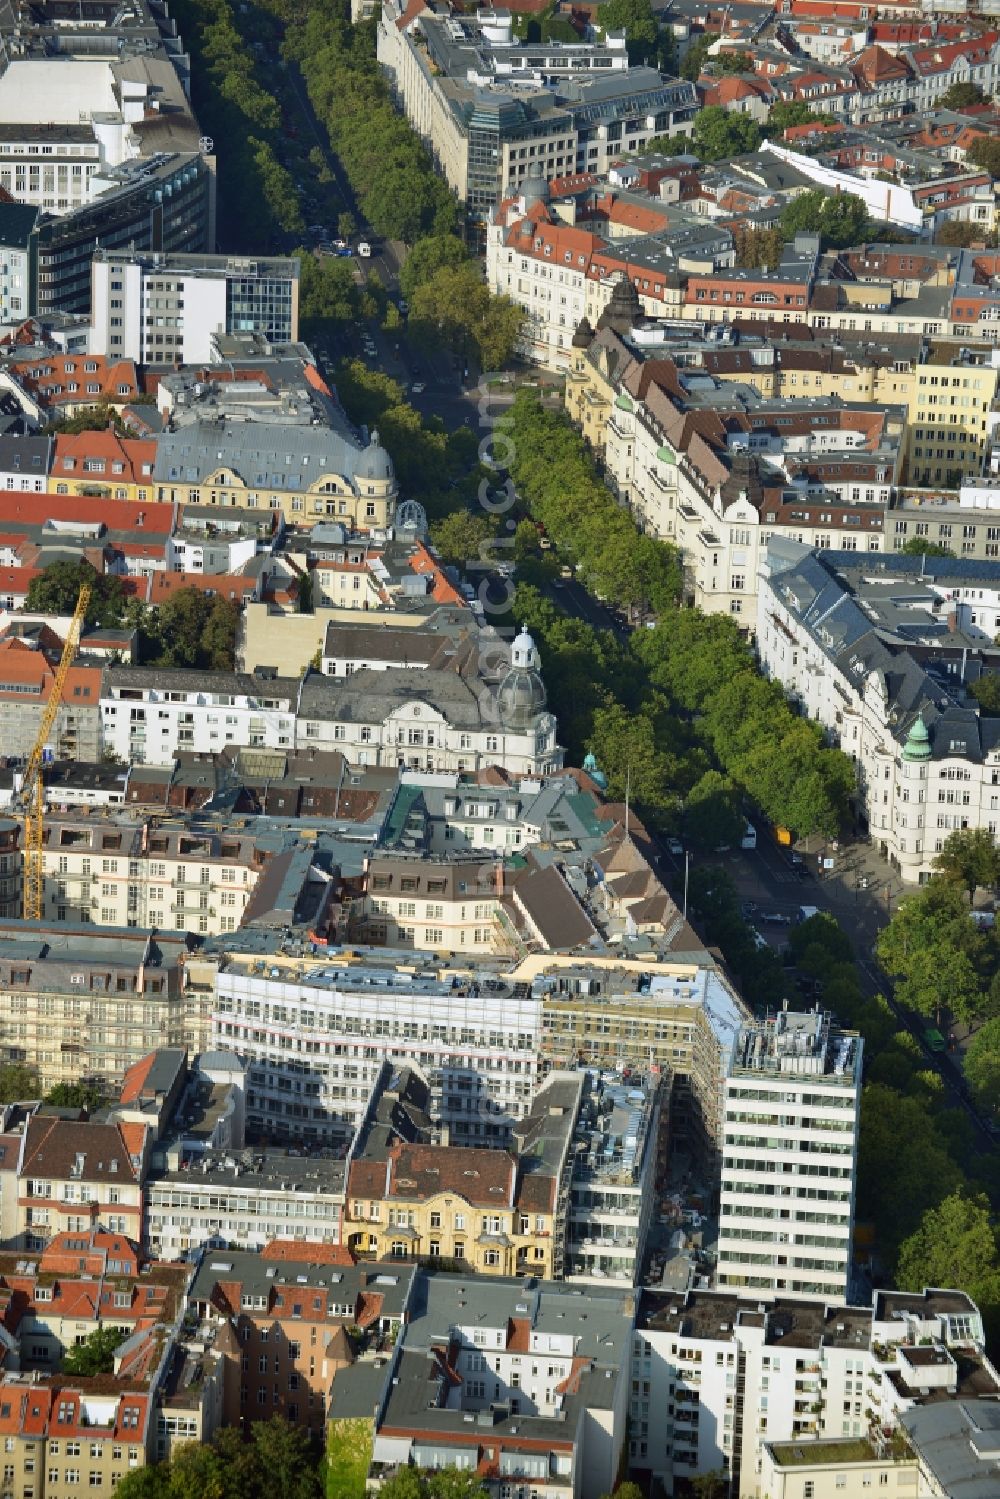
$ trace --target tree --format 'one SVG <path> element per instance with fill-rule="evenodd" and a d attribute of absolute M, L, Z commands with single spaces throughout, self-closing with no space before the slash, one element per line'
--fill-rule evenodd
<path fill-rule="evenodd" d="M 734 244 L 737 268 L 774 270 L 780 262 L 785 243 L 781 230 L 760 228 L 743 224 L 737 226 L 734 232 Z"/>
<path fill-rule="evenodd" d="M 920 1291 L 929 1286 L 946 1286 L 966 1291 L 981 1307 L 994 1308 L 1000 1303 L 1000 1256 L 988 1198 L 983 1195 L 970 1195 L 958 1190 L 924 1213 L 917 1230 L 900 1245 L 896 1274 L 896 1282 L 903 1290 Z"/>
<path fill-rule="evenodd" d="M 1000 673 L 988 672 L 974 681 L 967 683 L 968 690 L 978 701 L 981 714 L 1000 715 Z"/>
<path fill-rule="evenodd" d="M 703 162 L 710 163 L 759 149 L 761 137 L 759 126 L 748 116 L 730 112 L 720 106 L 711 106 L 701 110 L 695 117 L 692 139 L 695 152 Z"/>
<path fill-rule="evenodd" d="M 45 1097 L 44 1102 L 50 1105 L 72 1109 L 81 1109 L 90 1114 L 101 1108 L 107 1101 L 107 1096 L 99 1084 L 81 1082 L 69 1083 L 63 1082 L 54 1086 Z"/>
<path fill-rule="evenodd" d="M 0 1066 L 0 1103 L 4 1104 L 37 1099 L 40 1095 L 39 1080 L 37 1070 L 34 1066 L 24 1063 L 7 1063 Z"/>
<path fill-rule="evenodd" d="M 651 0 L 605 0 L 598 11 L 597 23 L 605 32 L 625 30 L 629 58 L 633 64 L 646 62 L 656 50 L 659 33 L 658 21 L 652 10 Z"/>
<path fill-rule="evenodd" d="M 696 1475 L 689 1480 L 695 1499 L 726 1499 L 729 1489 L 729 1485 L 724 1473 L 720 1469 Z"/>
<path fill-rule="evenodd" d="M 251 1428 L 251 1439 L 258 1472 L 266 1477 L 267 1493 L 279 1499 L 318 1499 L 319 1487 L 314 1463 L 311 1456 L 308 1436 L 300 1427 L 279 1416 L 274 1416 L 268 1421 L 255 1422 Z"/>
<path fill-rule="evenodd" d="M 975 84 L 970 81 L 961 81 L 954 84 L 939 97 L 936 107 L 945 110 L 960 111 L 989 102 L 981 89 Z"/>
<path fill-rule="evenodd" d="M 57 561 L 50 564 L 29 583 L 25 606 L 28 611 L 52 615 L 71 616 L 75 610 L 80 590 L 86 583 L 92 590 L 84 621 L 85 625 L 119 626 L 122 622 L 126 598 L 121 579 L 115 575 L 98 574 L 89 562 L 82 559 L 76 562 Z"/>
<path fill-rule="evenodd" d="M 432 542 L 444 561 L 461 566 L 470 561 L 478 561 L 486 544 L 496 533 L 496 524 L 493 518 L 483 514 L 474 514 L 461 509 L 452 513 L 433 525 L 431 529 Z"/>
<path fill-rule="evenodd" d="M 969 891 L 970 903 L 974 898 L 977 887 L 994 888 L 1000 880 L 1000 855 L 991 832 L 985 828 L 956 829 L 946 839 L 941 851 L 934 859 L 934 868 L 947 879 L 960 883 Z"/>
<path fill-rule="evenodd" d="M 967 162 L 989 172 L 995 178 L 1000 178 L 1000 139 L 993 136 L 984 134 L 973 141 L 967 152 Z"/>
<path fill-rule="evenodd" d="M 957 221 L 949 221 L 941 225 L 934 233 L 934 242 L 940 245 L 960 247 L 965 248 L 985 242 L 988 232 L 986 225 Z"/>
<path fill-rule="evenodd" d="M 963 1185 L 963 1175 L 938 1138 L 935 1121 L 921 1102 L 905 1097 L 882 1084 L 868 1084 L 863 1091 L 858 1161 L 858 1215 L 873 1219 L 882 1255 L 891 1266 L 900 1243 L 917 1230 L 924 1213 Z"/>
<path fill-rule="evenodd" d="M 235 662 L 235 644 L 240 615 L 239 607 L 234 601 L 212 596 L 196 588 L 183 588 L 170 596 L 159 608 L 150 624 L 145 654 L 150 664 L 211 670 L 233 670 Z"/>
<path fill-rule="evenodd" d="M 102 1323 L 87 1336 L 84 1341 L 68 1349 L 63 1359 L 62 1373 L 76 1377 L 89 1377 L 113 1372 L 115 1352 L 128 1335 L 128 1329 L 106 1325 Z"/>
<path fill-rule="evenodd" d="M 770 109 L 764 129 L 765 136 L 770 139 L 780 138 L 786 130 L 800 125 L 814 123 L 820 124 L 835 123 L 832 116 L 813 111 L 808 105 L 801 101 L 777 101 Z"/>
<path fill-rule="evenodd" d="M 1000 1109 L 1000 1018 L 994 1018 L 987 1021 L 969 1043 L 963 1062 L 963 1072 L 978 1109 L 989 1115 L 996 1115 Z"/>
<path fill-rule="evenodd" d="M 55 418 L 42 429 L 45 433 L 77 434 L 87 431 L 104 431 L 111 427 L 120 435 L 124 435 L 125 427 L 119 412 L 106 401 L 79 409 L 72 415 Z"/>
<path fill-rule="evenodd" d="M 685 804 L 685 821 L 690 837 L 704 848 L 719 849 L 737 844 L 744 830 L 745 818 L 742 809 L 741 796 L 734 783 L 715 771 L 707 771 L 688 793 Z"/>
<path fill-rule="evenodd" d="M 710 49 L 719 38 L 717 33 L 705 32 L 690 44 L 685 54 L 681 69 L 681 76 L 691 82 L 697 82 L 702 73 Z"/>
<path fill-rule="evenodd" d="M 877 951 L 884 968 L 897 978 L 896 994 L 901 1003 L 936 1021 L 944 1008 L 961 1020 L 973 1020 L 983 1005 L 982 985 L 977 965 L 983 955 L 984 941 L 971 917 L 960 885 L 938 876 L 903 900 L 878 938 Z"/>
<path fill-rule="evenodd" d="M 379 1490 L 381 1499 L 485 1499 L 486 1491 L 475 1473 L 449 1468 L 431 1471 L 410 1467 L 403 1467 L 384 1481 Z"/>
<path fill-rule="evenodd" d="M 917 556 L 944 557 L 953 557 L 954 553 L 951 549 L 942 543 L 930 541 L 921 537 L 911 537 L 900 550 L 904 555 Z"/>
<path fill-rule="evenodd" d="M 345 210 L 338 215 L 337 226 L 339 236 L 348 241 L 354 238 L 358 230 L 356 217 L 351 211 Z"/>
<path fill-rule="evenodd" d="M 854 194 L 842 193 L 831 195 L 822 189 L 812 189 L 799 194 L 783 209 L 780 218 L 780 227 L 786 238 L 791 240 L 798 233 L 819 234 L 825 247 L 842 248 L 863 242 L 870 227 L 868 212 L 863 200 Z"/>
<path fill-rule="evenodd" d="M 709 60 L 709 66 L 712 76 L 732 75 L 736 76 L 754 72 L 753 57 L 749 52 L 741 49 L 734 51 L 722 51 L 713 55 Z"/>

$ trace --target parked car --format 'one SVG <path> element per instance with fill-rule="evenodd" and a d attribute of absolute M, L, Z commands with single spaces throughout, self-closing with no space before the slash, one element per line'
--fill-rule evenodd
<path fill-rule="evenodd" d="M 683 856 L 684 852 L 684 848 L 682 843 L 677 837 L 668 837 L 665 841 L 665 846 L 670 854 L 676 856 Z"/>
<path fill-rule="evenodd" d="M 424 382 L 420 381 L 415 381 L 411 387 L 411 393 L 418 395 L 424 393 L 426 386 Z"/>

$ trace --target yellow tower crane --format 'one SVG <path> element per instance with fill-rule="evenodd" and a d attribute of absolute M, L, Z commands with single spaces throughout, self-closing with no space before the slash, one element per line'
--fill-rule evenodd
<path fill-rule="evenodd" d="M 41 773 L 45 747 L 59 711 L 67 676 L 76 654 L 84 619 L 91 597 L 91 587 L 85 584 L 81 587 L 48 700 L 43 711 L 36 740 L 27 761 L 19 797 L 25 824 L 23 896 L 23 912 L 25 920 L 40 920 L 42 915 L 44 874 L 43 870 L 44 798 L 43 778 Z"/>

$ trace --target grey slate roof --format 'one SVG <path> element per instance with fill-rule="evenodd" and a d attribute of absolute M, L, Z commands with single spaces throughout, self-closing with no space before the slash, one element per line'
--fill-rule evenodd
<path fill-rule="evenodd" d="M 231 423 L 203 420 L 160 435 L 153 477 L 155 482 L 195 484 L 221 467 L 234 470 L 248 487 L 283 491 L 308 489 L 326 475 L 337 475 L 352 481 L 367 476 L 370 468 L 361 439 L 352 432 L 344 418 L 338 427 L 312 426 L 275 426 L 265 423 Z"/>

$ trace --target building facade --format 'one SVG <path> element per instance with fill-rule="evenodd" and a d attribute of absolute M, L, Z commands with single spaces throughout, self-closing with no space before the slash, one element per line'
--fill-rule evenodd
<path fill-rule="evenodd" d="M 270 344 L 295 343 L 298 338 L 298 290 L 299 262 L 294 259 L 176 254 L 140 254 L 127 251 L 97 254 L 93 259 L 91 352 L 132 359 L 144 364 L 177 361 L 185 365 L 208 364 L 217 359 L 219 335 L 258 334 Z"/>
<path fill-rule="evenodd" d="M 863 1043 L 857 1034 L 839 1031 L 829 1016 L 816 1011 L 802 1015 L 785 1010 L 770 1020 L 743 1028 L 736 1039 L 725 1082 L 725 1132 L 722 1159 L 717 1285 L 753 1297 L 764 1294 L 845 1299 L 850 1295 L 855 1188 Z"/>

